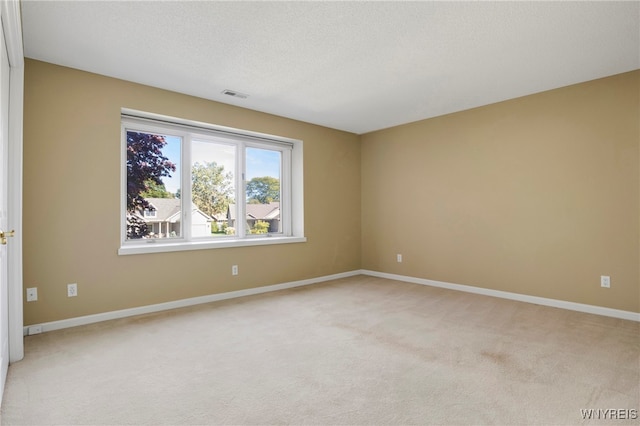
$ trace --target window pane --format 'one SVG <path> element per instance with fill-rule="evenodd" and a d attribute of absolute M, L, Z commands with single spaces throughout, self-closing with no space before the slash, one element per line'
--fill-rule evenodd
<path fill-rule="evenodd" d="M 122 110 L 124 162 L 123 207 L 122 229 L 123 241 L 119 254 L 129 254 L 190 249 L 229 247 L 262 244 L 296 242 L 303 241 L 302 194 L 302 142 L 273 136 L 263 138 L 260 134 L 238 130 L 231 132 L 226 128 L 200 123 L 194 128 L 188 120 L 179 120 L 174 127 L 171 116 L 160 120 L 158 116 L 134 116 Z M 161 242 L 160 238 L 173 238 L 170 244 L 144 244 L 150 242 Z M 291 238 L 270 238 L 274 236 Z"/>
<path fill-rule="evenodd" d="M 133 131 L 127 131 L 127 239 L 169 238 L 180 237 L 181 233 L 180 212 L 180 169 L 181 137 Z"/>
<path fill-rule="evenodd" d="M 236 157 L 236 148 L 232 145 L 203 140 L 192 140 L 191 187 L 193 206 L 191 221 L 192 225 L 191 232 L 193 237 L 217 237 L 229 235 L 235 235 L 235 210 L 228 207 L 234 204 L 236 199 L 234 180 L 236 175 L 235 171 Z"/>
<path fill-rule="evenodd" d="M 281 169 L 282 155 L 281 151 L 249 147 L 246 151 L 246 171 L 247 175 L 246 192 L 246 199 L 247 233 L 254 234 L 281 233 L 281 216 L 280 212 L 281 192 Z"/>

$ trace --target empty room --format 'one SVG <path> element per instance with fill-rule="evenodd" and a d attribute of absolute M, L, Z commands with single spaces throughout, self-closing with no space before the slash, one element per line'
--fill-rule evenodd
<path fill-rule="evenodd" d="M 452 424 L 639 424 L 640 397 L 640 2 L 531 2 L 13 1 L 1 0 L 0 95 L 0 305 L 1 425 Z"/>

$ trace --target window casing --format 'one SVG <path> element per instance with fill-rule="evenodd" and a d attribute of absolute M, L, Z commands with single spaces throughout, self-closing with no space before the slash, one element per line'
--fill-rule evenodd
<path fill-rule="evenodd" d="M 305 241 L 303 221 L 302 141 L 136 111 L 122 109 L 122 174 L 121 243 L 119 254 L 131 254 L 301 242 Z M 174 164 L 173 169 L 162 166 L 156 168 L 164 170 L 164 175 L 159 176 L 155 168 L 156 183 L 145 179 L 145 192 L 141 191 L 142 173 L 136 172 L 138 165 L 161 164 Z M 144 138 L 162 141 L 146 151 L 148 145 L 136 143 Z M 145 157 L 144 152 L 158 152 L 162 159 Z M 134 233 L 132 225 L 136 220 L 140 226 Z M 143 156 L 131 157 L 132 150 Z M 139 204 L 131 202 L 134 197 Z"/>

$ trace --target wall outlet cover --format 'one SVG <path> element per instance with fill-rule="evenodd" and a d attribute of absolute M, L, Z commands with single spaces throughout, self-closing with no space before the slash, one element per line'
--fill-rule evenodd
<path fill-rule="evenodd" d="M 26 291 L 26 301 L 28 302 L 37 301 L 38 299 L 38 295 L 36 286 L 32 288 L 27 288 Z"/>
<path fill-rule="evenodd" d="M 72 283 L 67 285 L 67 296 L 70 297 L 76 297 L 78 294 L 77 285 L 76 283 Z"/>

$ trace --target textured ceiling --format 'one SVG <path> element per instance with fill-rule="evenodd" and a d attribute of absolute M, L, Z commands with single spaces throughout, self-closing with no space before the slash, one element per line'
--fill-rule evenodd
<path fill-rule="evenodd" d="M 114 1 L 22 1 L 25 56 L 27 57 L 318 124 L 359 134 L 640 68 L 640 2 L 312 2 Z M 233 98 L 220 93 L 227 88 L 250 95 L 245 99 Z"/>

